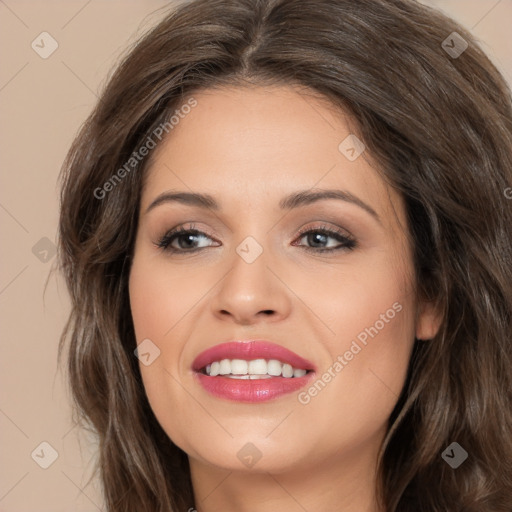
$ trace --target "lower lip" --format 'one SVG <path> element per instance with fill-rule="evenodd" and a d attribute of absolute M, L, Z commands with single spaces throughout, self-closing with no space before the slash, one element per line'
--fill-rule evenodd
<path fill-rule="evenodd" d="M 310 380 L 314 377 L 314 372 L 311 372 L 302 377 L 295 377 L 291 378 L 277 377 L 249 380 L 251 379 L 236 379 L 220 376 L 211 377 L 202 373 L 195 373 L 200 383 L 206 391 L 217 397 L 239 402 L 254 403 L 272 400 L 296 391 L 307 385 Z"/>

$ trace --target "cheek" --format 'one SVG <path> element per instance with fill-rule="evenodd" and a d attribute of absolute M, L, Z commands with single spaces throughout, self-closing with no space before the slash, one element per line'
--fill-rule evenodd
<path fill-rule="evenodd" d="M 190 395 L 184 391 L 180 363 L 183 350 L 193 328 L 190 324 L 188 315 L 194 316 L 193 307 L 202 305 L 201 301 L 208 289 L 204 274 L 190 269 L 171 270 L 164 260 L 159 261 L 141 250 L 134 260 L 130 274 L 129 285 L 130 304 L 137 343 L 149 338 L 159 350 L 159 354 L 150 365 L 139 364 L 145 392 L 151 407 L 161 425 L 175 443 L 190 450 L 182 428 L 183 421 L 181 413 L 177 415 L 176 411 L 190 411 Z M 192 411 L 193 417 L 186 421 L 187 425 L 199 425 L 204 414 L 202 408 L 198 407 Z M 187 427 L 186 433 L 190 434 L 194 429 Z"/>
<path fill-rule="evenodd" d="M 388 251 L 377 254 L 372 254 L 355 257 L 343 265 L 324 265 L 321 269 L 286 276 L 287 280 L 293 283 L 294 292 L 303 300 L 311 314 L 311 321 L 318 325 L 318 334 L 322 344 L 332 359 L 350 349 L 351 341 L 357 339 L 368 347 L 373 339 L 380 340 L 379 344 L 373 343 L 385 350 L 388 344 L 386 340 L 396 347 L 402 342 L 407 342 L 414 337 L 414 325 L 415 307 L 412 290 L 412 279 L 409 273 L 409 268 L 398 264 L 398 258 L 391 258 Z"/>
<path fill-rule="evenodd" d="M 144 257 L 135 260 L 130 274 L 129 289 L 131 310 L 138 343 L 145 338 L 159 340 L 165 344 L 172 336 L 171 331 L 193 306 L 199 303 L 205 292 L 198 274 L 188 270 L 170 271 L 167 264 L 154 258 Z"/>
<path fill-rule="evenodd" d="M 340 424 L 344 433 L 351 432 L 356 436 L 369 436 L 385 424 L 398 399 L 405 380 L 414 338 L 415 305 L 408 275 L 405 270 L 384 260 L 367 266 L 364 272 L 357 272 L 355 268 L 345 271 L 324 275 L 328 286 L 310 288 L 308 295 L 308 304 L 323 321 L 325 328 L 323 349 L 327 352 L 325 366 L 319 369 L 318 379 L 302 396 L 301 401 L 313 417 L 325 416 L 325 411 L 330 411 L 332 422 L 329 426 L 334 437 L 341 436 Z"/>

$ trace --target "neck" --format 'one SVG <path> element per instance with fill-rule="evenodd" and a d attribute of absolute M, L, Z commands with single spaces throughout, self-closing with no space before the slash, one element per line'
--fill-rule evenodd
<path fill-rule="evenodd" d="M 190 458 L 191 475 L 195 498 L 195 511 L 200 512 L 276 512 L 274 510 L 328 512 L 385 512 L 376 502 L 376 452 L 361 453 L 361 450 L 354 449 L 351 453 L 335 454 L 327 460 L 323 460 L 315 465 L 309 464 L 285 471 L 275 472 L 256 469 L 257 465 L 250 470 L 243 471 L 220 468 L 205 463 L 197 459 Z"/>

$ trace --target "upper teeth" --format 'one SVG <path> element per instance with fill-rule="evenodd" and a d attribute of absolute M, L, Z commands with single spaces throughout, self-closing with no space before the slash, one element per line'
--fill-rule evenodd
<path fill-rule="evenodd" d="M 273 376 L 281 376 L 287 378 L 303 376 L 308 372 L 304 369 L 293 368 L 290 364 L 282 363 L 278 360 L 272 359 L 267 361 L 264 359 L 257 359 L 248 361 L 239 359 L 224 359 L 222 360 L 213 362 L 207 365 L 205 369 L 207 375 L 212 376 L 225 375 L 231 378 L 253 379 L 258 378 L 269 378 Z"/>

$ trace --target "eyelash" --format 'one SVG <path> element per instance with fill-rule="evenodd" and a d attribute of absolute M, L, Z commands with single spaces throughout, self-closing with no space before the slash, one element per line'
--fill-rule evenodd
<path fill-rule="evenodd" d="M 331 228 L 324 225 L 314 228 L 302 228 L 297 235 L 298 240 L 309 234 L 321 234 L 337 240 L 341 244 L 333 248 L 318 248 L 305 246 L 304 250 L 311 251 L 318 253 L 332 253 L 336 251 L 343 250 L 351 251 L 357 247 L 357 242 L 353 237 L 349 236 L 339 229 Z M 155 245 L 163 251 L 171 253 L 193 253 L 206 248 L 202 247 L 189 250 L 172 248 L 170 244 L 181 236 L 188 235 L 204 235 L 209 238 L 212 238 L 208 234 L 198 230 L 192 225 L 188 228 L 180 227 L 166 233 Z"/>

